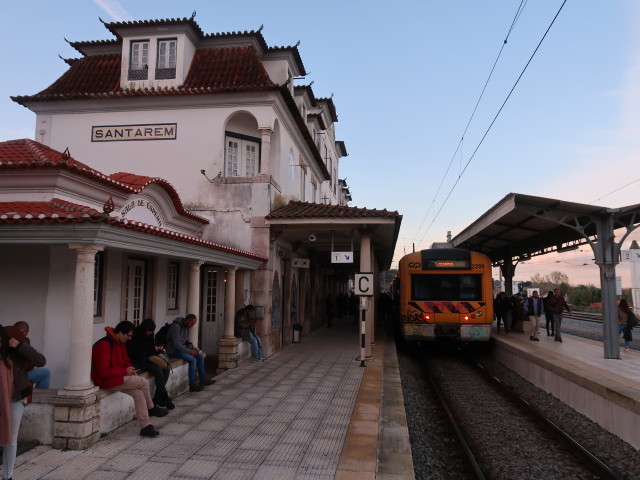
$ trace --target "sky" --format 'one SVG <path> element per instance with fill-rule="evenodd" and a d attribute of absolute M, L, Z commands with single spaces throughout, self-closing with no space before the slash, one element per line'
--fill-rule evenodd
<path fill-rule="evenodd" d="M 297 84 L 311 83 L 316 97 L 333 97 L 339 118 L 335 137 L 345 142 L 349 156 L 341 160 L 339 177 L 346 179 L 353 197 L 351 206 L 395 210 L 403 216 L 395 258 L 445 240 L 449 230 L 454 236 L 511 192 L 612 207 L 640 203 L 640 61 L 639 1 L 631 0 L 437 0 L 328 0 L 314 4 L 285 0 L 260 1 L 70 0 L 33 0 L 20 2 L 3 0 L 0 27 L 5 68 L 0 80 L 0 141 L 34 137 L 35 114 L 10 100 L 10 96 L 34 94 L 48 86 L 69 68 L 60 58 L 77 58 L 80 54 L 65 41 L 109 40 L 114 38 L 100 22 L 177 18 L 185 18 L 196 12 L 195 19 L 205 33 L 257 30 L 263 24 L 262 34 L 269 46 L 293 46 L 300 40 L 299 52 L 309 75 Z M 515 279 L 523 280 L 555 270 L 568 274 L 570 283 L 600 283 L 589 246 L 575 252 L 540 256 L 517 267 Z M 625 288 L 629 285 L 628 263 L 617 267 Z"/>

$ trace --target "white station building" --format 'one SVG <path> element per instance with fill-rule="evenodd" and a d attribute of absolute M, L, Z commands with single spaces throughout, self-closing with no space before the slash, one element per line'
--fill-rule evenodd
<path fill-rule="evenodd" d="M 232 368 L 249 355 L 249 346 L 233 335 L 233 320 L 236 310 L 249 303 L 257 306 L 258 330 L 267 356 L 293 341 L 293 325 L 300 325 L 304 334 L 323 325 L 324 299 L 346 291 L 354 272 L 378 273 L 389 268 L 402 217 L 396 212 L 347 206 L 352 197 L 345 180 L 338 177 L 340 160 L 347 155 L 345 144 L 335 138 L 336 109 L 332 98 L 316 98 L 310 85 L 294 85 L 307 74 L 297 47 L 268 47 L 260 30 L 240 33 L 204 34 L 193 18 L 106 23 L 111 40 L 71 42 L 81 58 L 66 60 L 70 68 L 49 87 L 33 95 L 11 97 L 36 114 L 34 140 L 17 140 L 0 144 L 0 306 L 0 323 L 7 325 L 25 319 L 31 324 L 31 342 L 47 356 L 54 392 L 42 402 L 54 409 L 52 444 L 82 449 L 113 425 L 100 417 L 100 397 L 89 378 L 91 345 L 120 320 L 136 322 L 151 316 L 159 325 L 191 312 L 199 316 L 198 329 L 193 331 L 193 341 L 217 362 L 218 369 Z M 367 313 L 368 351 L 373 335 L 373 305 Z"/>

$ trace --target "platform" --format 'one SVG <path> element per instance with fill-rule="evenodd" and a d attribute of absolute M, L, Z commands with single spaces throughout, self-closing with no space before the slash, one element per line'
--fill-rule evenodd
<path fill-rule="evenodd" d="M 554 341 L 554 337 L 541 332 L 539 342 L 531 341 L 528 333 L 511 332 L 498 334 L 495 329 L 492 333 L 495 343 L 495 353 L 498 360 L 540 388 L 548 392 L 638 449 L 640 445 L 640 354 L 632 350 L 628 352 L 620 351 L 621 359 L 605 359 L 603 343 L 564 334 L 562 343 Z"/>
<path fill-rule="evenodd" d="M 261 479 L 294 480 L 366 479 L 401 480 L 414 478 L 395 349 L 392 339 L 379 332 L 373 350 L 373 361 L 361 368 L 359 360 L 359 335 L 350 318 L 336 321 L 333 328 L 322 328 L 275 354 L 262 364 L 249 361 L 216 377 L 217 383 L 201 392 L 185 394 L 174 400 L 176 407 L 167 417 L 151 419 L 161 435 L 155 438 L 142 438 L 135 420 L 114 431 L 85 451 L 60 451 L 41 445 L 18 457 L 14 474 L 15 480 L 130 479 Z"/>

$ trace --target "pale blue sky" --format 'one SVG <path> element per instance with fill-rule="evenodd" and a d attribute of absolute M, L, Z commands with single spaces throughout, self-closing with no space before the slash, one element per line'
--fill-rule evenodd
<path fill-rule="evenodd" d="M 352 206 L 396 210 L 404 216 L 396 256 L 444 240 L 449 229 L 455 235 L 511 191 L 612 207 L 640 203 L 640 181 L 616 193 L 611 193 L 640 178 L 637 159 L 640 148 L 640 44 L 637 29 L 640 4 L 633 0 L 568 0 L 511 97 L 443 207 L 445 199 L 564 0 L 537 0 L 527 2 L 512 32 L 459 153 L 453 156 L 479 95 L 520 5 L 520 0 L 468 0 L 328 1 L 317 3 L 279 0 L 259 1 L 71 0 L 67 1 L 37 0 L 17 2 L 4 0 L 0 25 L 5 69 L 0 81 L 0 140 L 33 137 L 34 114 L 11 101 L 8 96 L 33 94 L 47 87 L 68 68 L 58 56 L 74 59 L 80 55 L 64 41 L 113 39 L 97 18 L 110 21 L 188 17 L 195 9 L 197 21 L 205 33 L 252 30 L 264 25 L 263 35 L 270 46 L 294 45 L 300 39 L 299 51 L 317 97 L 333 96 L 338 111 L 337 138 L 345 141 L 350 156 L 342 160 L 340 176 L 347 179 L 353 196 Z M 597 269 L 580 265 L 591 261 L 590 250 L 561 258 L 545 256 L 533 264 L 519 266 L 515 277 L 525 279 L 538 272 L 564 270 L 572 283 L 597 280 Z"/>

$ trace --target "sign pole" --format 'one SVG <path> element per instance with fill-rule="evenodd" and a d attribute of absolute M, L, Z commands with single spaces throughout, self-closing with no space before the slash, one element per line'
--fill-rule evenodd
<path fill-rule="evenodd" d="M 366 335 L 366 310 L 364 309 L 364 305 L 361 304 L 361 326 L 360 330 L 361 334 L 360 345 L 361 349 L 360 362 L 360 367 L 366 367 Z"/>

